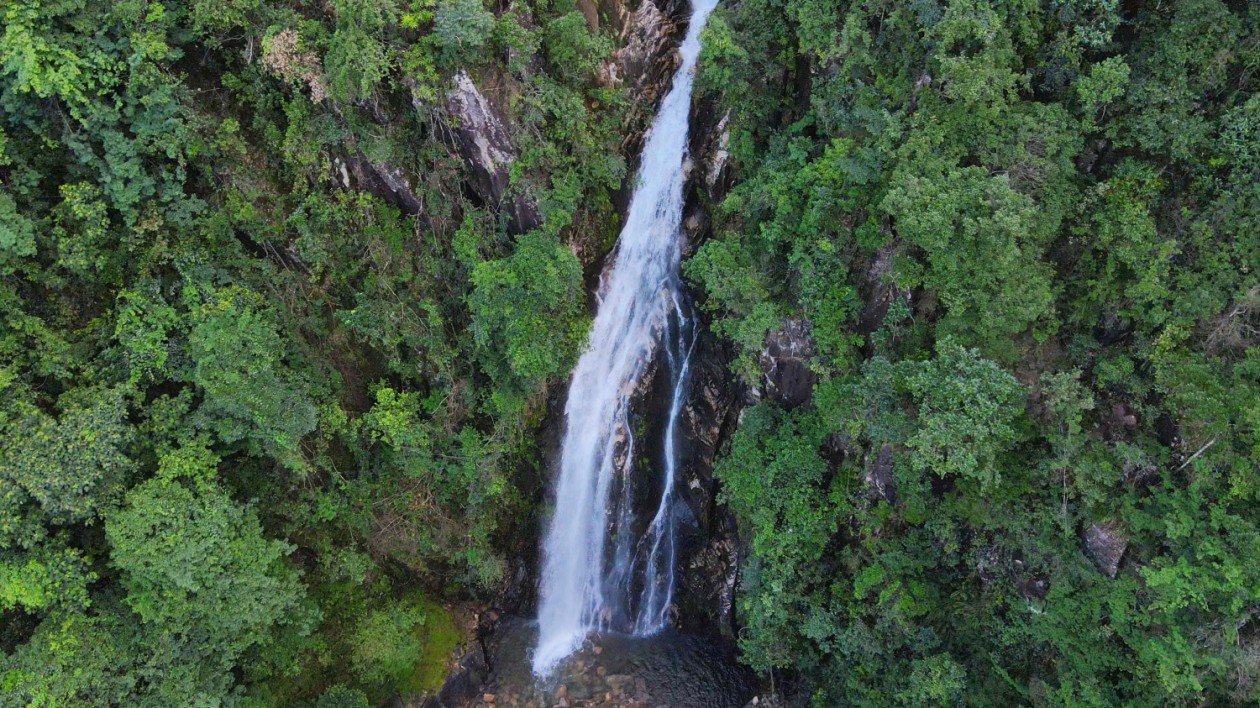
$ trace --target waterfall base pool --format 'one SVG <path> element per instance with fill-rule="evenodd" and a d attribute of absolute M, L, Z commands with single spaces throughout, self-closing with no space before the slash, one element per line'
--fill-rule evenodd
<path fill-rule="evenodd" d="M 537 623 L 520 620 L 503 620 L 491 649 L 491 679 L 473 705 L 548 708 L 587 706 L 612 706 L 628 708 L 743 708 L 752 698 L 757 687 L 754 675 L 737 661 L 734 647 L 729 641 L 666 630 L 648 637 L 603 633 L 591 634 L 581 648 L 559 664 L 545 680 L 538 679 L 531 670 L 529 654 L 537 639 Z"/>

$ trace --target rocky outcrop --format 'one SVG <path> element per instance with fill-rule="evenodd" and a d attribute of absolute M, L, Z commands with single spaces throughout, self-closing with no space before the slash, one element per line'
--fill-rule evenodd
<path fill-rule="evenodd" d="M 768 334 L 760 358 L 763 377 L 763 396 L 789 409 L 802 405 L 811 399 L 813 386 L 817 376 L 809 367 L 809 361 L 815 353 L 815 346 L 810 330 L 810 322 L 802 319 L 787 319 L 779 329 Z"/>
<path fill-rule="evenodd" d="M 461 71 L 455 76 L 455 88 L 447 94 L 445 106 L 456 148 L 472 172 L 473 180 L 472 187 L 480 199 L 488 206 L 506 214 L 511 231 L 518 233 L 537 227 L 540 222 L 536 202 L 530 194 L 511 191 L 510 168 L 518 154 L 502 115 L 483 95 L 467 72 Z"/>
<path fill-rule="evenodd" d="M 1117 522 L 1109 521 L 1091 524 L 1085 531 L 1084 538 L 1085 550 L 1101 572 L 1113 579 L 1117 574 L 1120 562 L 1127 548 L 1129 541 L 1128 536 Z"/>
<path fill-rule="evenodd" d="M 983 587 L 987 588 L 995 582 L 1003 581 L 1012 583 L 1019 593 L 1029 602 L 1044 600 L 1050 589 L 1051 579 L 1049 575 L 1032 571 L 1022 559 L 1015 556 L 1008 550 L 996 545 L 983 545 L 975 548 L 975 571 Z"/>
<path fill-rule="evenodd" d="M 369 161 L 362 153 L 333 156 L 332 163 L 334 181 L 344 189 L 367 192 L 398 208 L 402 212 L 409 215 L 420 215 L 424 213 L 423 202 L 413 189 L 410 181 L 404 172 L 395 166 L 380 162 Z"/>
<path fill-rule="evenodd" d="M 878 248 L 859 285 L 859 293 L 863 302 L 863 309 L 855 330 L 860 334 L 869 335 L 877 330 L 883 322 L 893 302 L 900 299 L 908 305 L 911 298 L 910 290 L 897 285 L 890 276 L 892 259 L 898 248 L 898 241 L 891 240 L 886 244 Z"/>
<path fill-rule="evenodd" d="M 662 98 L 678 62 L 675 39 L 678 28 L 651 0 L 643 0 L 623 28 L 621 45 L 601 69 L 601 81 L 608 86 L 625 86 L 629 91 L 634 104 L 652 111 Z"/>
<path fill-rule="evenodd" d="M 893 505 L 897 504 L 897 498 L 895 480 L 893 474 L 893 453 L 891 445 L 885 444 L 879 448 L 874 460 L 867 465 L 863 478 L 869 493 L 872 497 L 882 499 Z"/>
<path fill-rule="evenodd" d="M 632 108 L 626 113 L 621 151 L 628 159 L 633 171 L 647 129 L 656 110 L 668 89 L 678 62 L 677 46 L 681 27 L 651 0 L 642 0 L 633 13 L 627 13 L 625 5 L 617 0 L 610 0 L 614 16 L 621 29 L 619 47 L 600 69 L 599 83 L 608 87 L 625 87 Z M 623 210 L 627 207 L 632 185 L 628 180 L 624 192 L 615 200 Z"/>
<path fill-rule="evenodd" d="M 730 114 L 729 109 L 709 133 L 708 145 L 705 151 L 706 159 L 703 166 L 704 170 L 702 175 L 705 187 L 709 190 L 710 194 L 717 194 L 722 182 L 730 156 L 729 152 L 730 130 L 729 126 Z"/>
<path fill-rule="evenodd" d="M 734 636 L 734 598 L 740 553 L 734 518 L 717 500 L 717 484 L 713 476 L 713 464 L 719 447 L 737 423 L 737 394 L 729 382 L 728 358 L 717 338 L 702 330 L 691 354 L 690 383 L 678 420 L 678 501 L 674 506 L 677 557 L 674 616 L 683 630 L 706 634 L 714 632 Z M 629 426 L 635 441 L 633 459 L 627 456 L 630 431 L 618 431 L 614 456 L 616 468 L 628 471 L 629 497 L 638 511 L 636 522 L 644 524 L 660 498 L 668 408 L 672 402 L 672 371 L 662 346 L 630 396 Z"/>

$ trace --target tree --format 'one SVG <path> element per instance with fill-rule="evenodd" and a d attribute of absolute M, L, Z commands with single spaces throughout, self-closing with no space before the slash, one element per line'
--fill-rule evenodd
<path fill-rule="evenodd" d="M 925 362 L 905 364 L 905 387 L 918 403 L 918 429 L 906 444 L 913 451 L 910 459 L 917 469 L 941 476 L 955 475 L 978 481 L 982 489 L 997 484 L 1001 478 L 998 458 L 1018 440 L 1014 423 L 1022 408 L 1023 389 L 1014 377 L 993 362 L 982 358 L 976 350 L 968 350 L 949 339 L 938 344 L 937 356 Z"/>
<path fill-rule="evenodd" d="M 894 218 L 898 233 L 925 252 L 924 264 L 904 263 L 897 280 L 910 288 L 921 285 L 938 293 L 946 312 L 938 325 L 941 336 L 953 335 L 983 344 L 987 351 L 1010 357 L 1010 340 L 1050 313 L 1052 301 L 1049 272 L 1041 258 L 1036 236 L 1040 229 L 1042 217 L 1032 200 L 1014 190 L 1005 176 L 989 176 L 982 168 L 945 166 L 936 171 L 923 162 L 916 162 L 894 175 L 882 207 Z"/>
<path fill-rule="evenodd" d="M 203 424 L 229 443 L 247 439 L 279 458 L 292 469 L 299 470 L 305 467 L 298 448 L 302 436 L 314 430 L 317 422 L 317 411 L 309 397 L 307 381 L 287 363 L 286 347 L 273 320 L 262 306 L 259 296 L 242 288 L 232 287 L 216 291 L 189 315 L 192 325 L 188 340 L 188 350 L 193 363 L 192 379 L 204 393 L 204 402 L 198 414 Z"/>
<path fill-rule="evenodd" d="M 472 328 L 479 355 L 486 369 L 501 387 L 499 394 L 505 407 L 513 394 L 529 393 L 541 382 L 558 374 L 572 363 L 587 330 L 587 322 L 582 309 L 582 270 L 575 256 L 553 238 L 536 231 L 518 237 L 515 251 L 507 258 L 478 263 L 470 276 L 474 289 L 468 303 L 473 317 Z"/>
<path fill-rule="evenodd" d="M 126 422 L 128 405 L 126 388 L 96 389 L 83 388 L 63 395 L 59 402 L 62 412 L 56 419 L 32 406 L 21 407 L 18 415 L 5 426 L 4 433 L 13 442 L 0 451 L 0 481 L 4 486 L 3 494 L 9 504 L 18 503 L 19 495 L 27 495 L 39 504 L 39 513 L 56 525 L 90 520 L 97 512 L 98 508 L 115 500 L 133 464 L 125 453 L 134 431 Z M 14 541 L 0 534 L 0 547 Z"/>
<path fill-rule="evenodd" d="M 217 458 L 203 447 L 177 450 L 164 458 L 158 476 L 133 488 L 126 496 L 125 505 L 106 517 L 105 530 L 111 547 L 110 562 L 120 572 L 127 605 L 139 616 L 155 646 L 169 644 L 191 654 L 182 661 L 196 674 L 228 672 L 245 652 L 266 646 L 285 626 L 299 632 L 309 631 L 312 617 L 304 602 L 305 590 L 285 558 L 294 548 L 284 542 L 265 538 L 255 510 L 233 501 L 212 477 Z"/>
<path fill-rule="evenodd" d="M 457 60 L 472 56 L 475 52 L 483 47 L 489 38 L 494 25 L 494 14 L 485 9 L 483 0 L 441 0 L 434 15 L 434 30 L 437 43 L 451 60 Z"/>

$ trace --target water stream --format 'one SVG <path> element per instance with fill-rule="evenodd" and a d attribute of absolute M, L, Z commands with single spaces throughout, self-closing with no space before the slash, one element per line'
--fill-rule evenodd
<path fill-rule="evenodd" d="M 621 632 L 638 636 L 652 635 L 670 625 L 676 560 L 674 514 L 678 417 L 685 397 L 694 338 L 694 324 L 679 280 L 680 238 L 684 185 L 683 162 L 687 147 L 692 84 L 700 48 L 699 33 L 718 0 L 693 0 L 693 14 L 680 51 L 681 62 L 645 142 L 637 183 L 611 268 L 603 285 L 589 341 L 570 382 L 554 514 L 544 540 L 537 643 L 531 661 L 534 675 L 546 676 L 593 632 Z M 659 497 L 649 519 L 633 504 L 632 483 L 636 442 L 629 421 L 631 397 L 658 351 L 664 351 L 672 390 L 665 429 Z"/>

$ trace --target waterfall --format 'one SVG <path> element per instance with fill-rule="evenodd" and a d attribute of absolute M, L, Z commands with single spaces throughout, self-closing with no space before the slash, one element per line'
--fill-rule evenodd
<path fill-rule="evenodd" d="M 718 0 L 693 0 L 693 15 L 680 51 L 681 64 L 648 134 L 627 220 L 621 233 L 610 274 L 603 287 L 588 344 L 575 369 L 569 386 L 565 427 L 552 523 L 544 539 L 538 644 L 531 659 L 534 673 L 541 676 L 578 648 L 591 631 L 618 630 L 646 636 L 668 624 L 675 575 L 674 512 L 678 417 L 684 400 L 694 336 L 692 318 L 679 282 L 680 232 L 684 187 L 683 160 L 687 145 L 692 83 L 700 48 L 699 33 Z M 660 497 L 654 513 L 641 532 L 636 531 L 636 512 L 630 492 L 635 442 L 628 418 L 630 398 L 658 348 L 665 350 L 672 391 L 666 424 Z"/>

